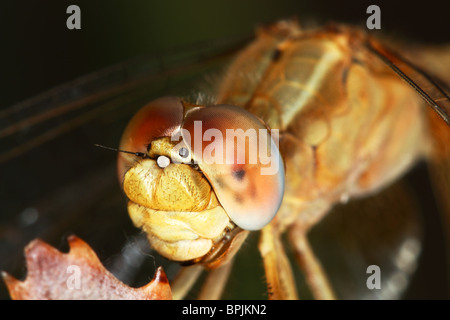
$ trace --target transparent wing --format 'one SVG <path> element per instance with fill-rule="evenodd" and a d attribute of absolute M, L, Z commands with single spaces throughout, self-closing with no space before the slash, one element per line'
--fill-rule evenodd
<path fill-rule="evenodd" d="M 108 258 L 112 268 L 126 281 L 135 281 L 133 273 L 137 267 L 128 266 L 130 272 L 124 271 L 130 256 L 148 253 L 148 244 L 139 237 L 135 237 L 136 232 L 127 215 L 125 198 L 120 190 L 116 170 L 116 154 L 94 147 L 96 143 L 117 148 L 122 131 L 133 114 L 146 103 L 161 95 L 173 95 L 185 97 L 194 97 L 206 87 L 215 85 L 204 78 L 205 74 L 218 75 L 237 50 L 247 41 L 249 37 L 242 37 L 192 45 L 129 61 L 81 78 L 51 90 L 36 97 L 0 111 L 0 175 L 2 179 L 0 195 L 0 270 L 6 270 L 21 278 L 24 274 L 23 248 L 31 239 L 40 238 L 57 247 L 65 246 L 65 237 L 70 234 L 75 234 L 87 241 L 102 258 Z M 1 297 L 8 297 L 2 282 L 0 286 Z M 153 260 L 152 270 L 158 264 Z M 137 246 L 125 245 L 127 241 Z"/>
<path fill-rule="evenodd" d="M 450 128 L 444 124 L 438 116 L 432 112 L 429 112 L 428 117 L 431 134 L 433 141 L 433 147 L 428 164 L 429 170 L 433 184 L 433 190 L 439 205 L 440 213 L 441 211 L 440 224 L 445 229 L 446 243 L 446 252 L 447 256 L 446 265 L 450 266 L 450 170 Z M 415 52 L 416 58 L 422 65 L 427 67 L 432 73 L 438 75 L 445 83 L 450 84 L 450 45 L 445 46 L 425 48 Z M 447 282 L 448 286 L 447 297 L 450 297 L 450 272 L 447 267 Z M 450 92 L 447 88 L 447 95 Z"/>
<path fill-rule="evenodd" d="M 354 201 L 337 207 L 318 225 L 311 232 L 311 242 L 340 299 L 389 299 L 412 298 L 416 299 L 445 298 L 447 288 L 445 283 L 446 269 L 444 260 L 443 235 L 439 228 L 436 209 L 433 205 L 431 186 L 423 181 L 427 179 L 424 165 L 417 168 L 404 179 L 374 196 Z M 367 269 L 373 265 L 380 267 L 380 289 L 372 289 L 366 284 L 373 272 Z"/>
<path fill-rule="evenodd" d="M 436 76 L 433 77 L 423 70 L 427 70 L 430 68 L 421 70 L 419 67 L 403 58 L 401 58 L 376 41 L 369 41 L 367 48 L 384 62 L 420 94 L 425 101 L 433 108 L 446 123 L 450 126 L 450 98 L 445 89 L 444 88 L 444 83 L 438 80 Z"/>
<path fill-rule="evenodd" d="M 447 297 L 450 297 L 450 272 L 448 267 L 450 264 L 450 168 L 450 129 L 442 120 L 440 116 L 433 112 L 428 112 L 428 121 L 432 142 L 432 149 L 429 156 L 428 167 L 432 184 L 432 188 L 439 208 L 440 215 L 437 222 L 440 228 L 444 230 L 444 235 L 446 239 L 445 251 L 447 258 L 445 262 L 447 267 L 447 275 L 442 277 L 442 281 L 447 283 Z M 416 61 L 418 66 L 437 79 L 443 84 L 441 88 L 450 96 L 450 44 L 423 47 L 419 46 L 413 47 L 409 50 L 405 51 L 405 57 L 410 61 Z"/>
<path fill-rule="evenodd" d="M 445 229 L 446 244 L 444 245 L 447 257 L 446 264 L 448 266 L 450 265 L 450 129 L 442 123 L 436 115 L 430 113 L 430 126 L 433 128 L 432 133 L 434 140 L 434 149 L 432 153 L 428 164 L 432 182 L 433 182 L 433 190 L 440 207 L 441 216 L 440 217 L 440 226 Z M 450 297 L 450 272 L 448 267 L 447 271 L 448 297 Z"/>

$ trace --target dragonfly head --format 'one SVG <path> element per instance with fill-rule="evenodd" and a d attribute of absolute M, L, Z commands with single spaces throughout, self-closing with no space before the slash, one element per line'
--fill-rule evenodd
<path fill-rule="evenodd" d="M 189 104 L 177 98 L 160 98 L 145 106 L 132 118 L 123 135 L 120 146 L 121 150 L 130 150 L 146 156 L 141 157 L 128 153 L 119 153 L 118 170 L 124 192 L 129 199 L 128 210 L 133 223 L 145 231 L 153 247 L 160 253 L 170 259 L 180 261 L 201 262 L 211 266 L 227 259 L 237 250 L 249 231 L 261 229 L 273 219 L 281 204 L 284 190 L 284 170 L 275 135 L 257 118 L 242 108 L 229 105 L 201 106 Z"/>

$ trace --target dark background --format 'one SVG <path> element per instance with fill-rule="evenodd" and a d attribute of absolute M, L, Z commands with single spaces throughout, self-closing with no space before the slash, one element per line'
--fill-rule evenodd
<path fill-rule="evenodd" d="M 448 20 L 448 5 L 446 1 L 346 1 L 316 0 L 312 1 L 290 0 L 210 1 L 204 0 L 182 1 L 145 1 L 141 0 L 121 1 L 28 1 L 18 0 L 14 1 L 3 1 L 0 9 L 1 43 L 1 84 L 0 107 L 5 107 L 30 97 L 59 84 L 126 59 L 178 45 L 252 32 L 256 25 L 294 16 L 298 17 L 301 23 L 320 25 L 331 21 L 352 23 L 364 28 L 367 17 L 366 8 L 371 4 L 378 4 L 381 9 L 382 33 L 407 37 L 416 41 L 445 42 L 450 40 Z M 66 9 L 71 3 L 81 7 L 82 30 L 67 30 L 66 25 Z"/>
<path fill-rule="evenodd" d="M 416 43 L 450 43 L 448 12 L 445 1 L 425 1 L 419 5 L 406 1 L 334 1 L 330 0 L 300 1 L 235 0 L 221 1 L 116 1 L 2 1 L 0 8 L 0 29 L 1 39 L 0 62 L 0 109 L 19 103 L 53 87 L 124 60 L 194 43 L 252 33 L 256 25 L 273 22 L 282 18 L 297 17 L 304 26 L 322 25 L 332 21 L 348 23 L 364 28 L 367 19 L 366 8 L 373 3 L 381 7 L 381 31 L 373 31 Z M 408 298 L 441 298 L 446 296 L 445 279 L 441 277 L 447 271 L 443 259 L 442 236 L 436 209 L 422 204 L 430 213 L 425 215 L 424 225 L 427 230 L 426 265 L 419 269 L 420 274 Z M 35 198 L 52 199 L 47 197 L 60 182 L 57 178 L 62 179 L 75 175 L 81 177 L 88 159 L 80 160 L 76 166 L 66 169 L 73 171 L 72 175 L 66 172 L 51 172 L 52 163 L 43 155 L 35 154 L 46 165 L 35 168 L 28 162 L 33 160 L 33 155 L 27 155 L 24 161 L 28 168 L 20 174 L 23 163 L 12 171 L 18 191 L 38 170 L 48 173 L 48 184 L 52 186 L 51 192 L 34 192 L 38 187 L 29 187 L 32 192 L 22 197 L 28 201 L 11 205 L 7 203 L 9 208 L 22 206 L 17 212 L 35 204 L 33 192 L 37 194 Z M 26 237 L 21 235 L 14 252 L 22 252 L 23 247 L 30 239 L 44 235 L 44 239 L 56 245 L 71 231 L 78 230 L 77 234 L 89 241 L 101 258 L 107 257 L 118 248 L 110 249 L 102 244 L 95 245 L 95 236 L 88 239 L 82 232 L 92 220 L 76 221 L 79 229 L 67 227 L 75 221 L 62 222 L 62 230 L 50 235 L 36 228 L 31 232 L 24 228 L 19 232 L 28 232 Z M 66 25 L 66 7 L 76 3 L 81 9 L 81 30 L 67 30 Z M 423 190 L 425 197 L 432 197 L 429 184 L 423 184 L 423 170 L 410 176 Z M 115 224 L 124 224 L 123 229 L 134 230 L 124 212 L 124 205 L 119 198 L 120 215 L 124 218 Z M 66 140 L 68 144 L 73 143 L 73 150 L 78 150 L 75 144 L 92 144 L 103 140 L 79 140 L 78 135 Z M 0 221 L 13 221 L 14 211 L 5 212 L 1 210 Z M 24 274 L 23 260 L 14 264 L 16 277 Z M 3 208 L 11 195 L 0 194 Z M 258 290 L 264 290 L 264 279 L 258 276 L 259 286 Z M 0 245 L 0 267 L 5 268 L 1 261 L 5 253 Z M 252 265 L 243 263 L 243 267 L 249 269 L 247 274 L 251 277 Z M 86 189 L 82 180 L 73 190 Z M 45 178 L 36 173 L 35 183 Z M 105 207 L 103 219 L 110 211 L 110 207 Z M 117 244 L 121 234 L 108 245 Z M 255 246 L 256 241 L 254 236 L 248 246 Z M 3 184 L 0 191 L 12 189 Z M 99 238 L 103 237 L 101 232 L 92 232 Z M 66 159 L 56 156 L 59 163 Z M 253 254 L 252 259 L 258 259 L 258 254 Z M 69 194 L 67 202 L 74 201 Z M 0 232 L 7 229 L 0 225 Z M 3 296 L 5 290 L 0 283 Z M 5 172 L 11 168 L 4 166 Z"/>

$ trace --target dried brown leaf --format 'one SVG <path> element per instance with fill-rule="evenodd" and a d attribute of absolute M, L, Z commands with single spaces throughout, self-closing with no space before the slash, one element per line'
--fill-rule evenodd
<path fill-rule="evenodd" d="M 144 300 L 157 300 L 172 299 L 171 289 L 166 276 L 162 268 L 158 268 L 153 279 L 145 286 L 138 288 L 132 288 L 120 281 L 105 268 L 89 245 L 76 236 L 71 236 L 68 240 L 70 248 L 69 253 L 63 253 L 46 243 L 38 239 L 33 241 L 26 247 L 25 251 L 28 273 L 25 281 L 20 281 L 5 272 L 1 273 L 8 288 L 11 298 L 15 300 L 121 300 L 127 299 Z"/>

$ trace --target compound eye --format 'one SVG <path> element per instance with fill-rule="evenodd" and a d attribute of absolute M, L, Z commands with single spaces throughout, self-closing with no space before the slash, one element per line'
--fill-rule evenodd
<path fill-rule="evenodd" d="M 183 120 L 183 112 L 184 108 L 179 98 L 170 97 L 164 97 L 153 101 L 145 106 L 136 113 L 130 121 L 125 130 L 122 136 L 119 149 L 135 152 L 147 153 L 149 145 L 155 138 L 171 136 L 173 132 L 179 129 Z M 119 153 L 118 157 L 118 167 L 119 179 L 122 179 L 125 173 L 134 163 L 136 159 L 136 156 L 124 153 Z"/>
<path fill-rule="evenodd" d="M 186 115 L 182 128 L 184 141 L 189 145 L 194 160 L 208 179 L 214 190 L 220 202 L 232 221 L 242 228 L 248 230 L 259 230 L 272 220 L 280 207 L 284 191 L 284 168 L 282 159 L 276 143 L 270 132 L 261 121 L 252 114 L 241 108 L 229 105 L 218 105 L 193 110 Z"/>

